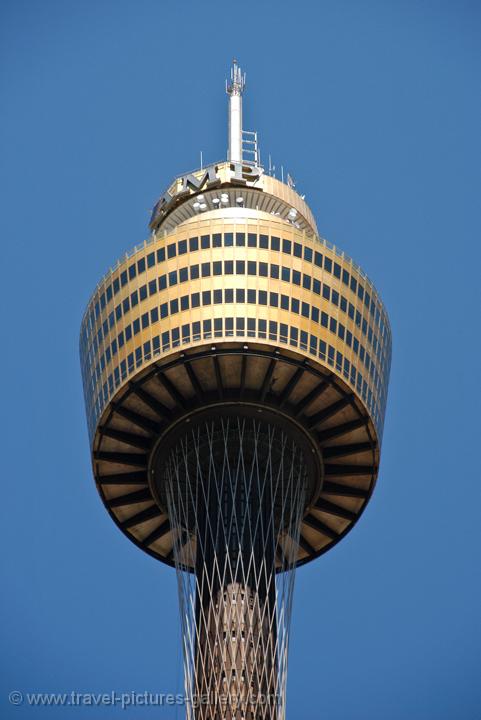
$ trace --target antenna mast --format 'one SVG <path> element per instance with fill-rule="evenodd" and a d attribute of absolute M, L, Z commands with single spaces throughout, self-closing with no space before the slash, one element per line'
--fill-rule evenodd
<path fill-rule="evenodd" d="M 231 70 L 231 83 L 226 82 L 226 91 L 229 96 L 228 129 L 229 136 L 228 159 L 231 162 L 242 162 L 242 96 L 245 86 L 246 76 L 242 74 L 241 70 L 235 58 Z"/>

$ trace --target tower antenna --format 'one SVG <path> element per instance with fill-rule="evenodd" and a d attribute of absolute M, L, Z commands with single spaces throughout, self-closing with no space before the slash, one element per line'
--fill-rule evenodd
<path fill-rule="evenodd" d="M 226 91 L 229 97 L 228 120 L 228 134 L 229 139 L 228 152 L 228 160 L 231 162 L 242 162 L 242 95 L 245 87 L 246 75 L 242 73 L 236 59 L 233 59 L 233 64 L 231 70 L 231 78 L 230 82 L 226 81 Z"/>

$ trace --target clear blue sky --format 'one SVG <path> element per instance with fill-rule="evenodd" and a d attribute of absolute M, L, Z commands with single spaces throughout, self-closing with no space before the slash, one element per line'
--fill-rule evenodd
<path fill-rule="evenodd" d="M 314 211 L 321 234 L 342 247 L 364 267 L 385 299 L 393 327 L 393 362 L 380 477 L 374 498 L 356 529 L 328 555 L 297 572 L 288 689 L 288 719 L 365 720 L 474 720 L 481 717 L 480 442 L 480 147 L 481 5 L 477 2 L 450 1 L 212 2 L 3 0 L 0 10 L 2 321 L 2 429 L 3 641 L 0 708 L 4 718 L 183 718 L 183 708 L 81 708 L 45 709 L 7 706 L 8 691 L 182 691 L 176 574 L 130 545 L 112 523 L 97 496 L 91 474 L 78 356 L 78 330 L 84 306 L 99 277 L 122 252 L 146 238 L 149 209 L 174 175 L 197 166 L 200 149 L 206 161 L 223 158 L 226 146 L 226 101 L 223 84 L 234 54 L 248 73 L 244 127 L 259 130 L 262 152 L 291 173 Z"/>

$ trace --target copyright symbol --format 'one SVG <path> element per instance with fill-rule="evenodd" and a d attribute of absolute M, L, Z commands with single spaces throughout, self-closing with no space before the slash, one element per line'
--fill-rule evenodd
<path fill-rule="evenodd" d="M 22 692 L 18 691 L 13 691 L 9 693 L 9 702 L 13 705 L 21 705 L 23 702 L 23 696 Z"/>

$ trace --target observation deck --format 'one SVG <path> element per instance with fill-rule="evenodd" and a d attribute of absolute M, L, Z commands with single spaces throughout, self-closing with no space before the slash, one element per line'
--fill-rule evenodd
<path fill-rule="evenodd" d="M 236 408 L 275 416 L 307 443 L 315 460 L 313 492 L 305 509 L 296 551 L 285 538 L 279 550 L 301 564 L 332 548 L 353 526 L 368 502 L 377 478 L 391 356 L 391 334 L 387 313 L 373 285 L 356 263 L 318 236 L 315 220 L 306 202 L 292 188 L 251 165 L 222 162 L 176 178 L 154 209 L 151 222 L 152 237 L 123 258 L 100 282 L 89 303 L 82 322 L 80 350 L 94 473 L 100 495 L 117 525 L 135 543 L 155 557 L 173 565 L 174 532 L 151 479 L 154 460 L 164 437 L 202 412 Z"/>

